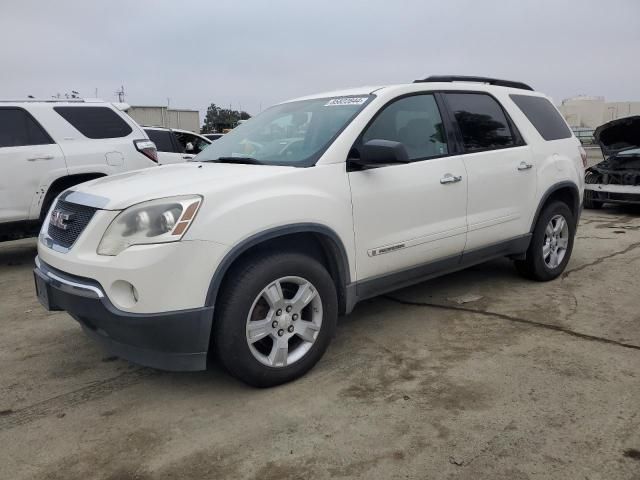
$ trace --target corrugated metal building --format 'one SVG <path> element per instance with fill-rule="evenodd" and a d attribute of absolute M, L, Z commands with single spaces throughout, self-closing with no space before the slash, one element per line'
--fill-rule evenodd
<path fill-rule="evenodd" d="M 131 106 L 126 112 L 139 124 L 145 126 L 160 126 L 188 130 L 196 133 L 200 132 L 199 110 L 177 109 L 170 109 L 165 106 Z"/>

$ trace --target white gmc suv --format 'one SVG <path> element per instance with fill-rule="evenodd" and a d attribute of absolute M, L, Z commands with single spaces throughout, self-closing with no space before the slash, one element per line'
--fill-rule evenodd
<path fill-rule="evenodd" d="M 106 175 L 157 165 L 155 146 L 140 127 L 127 115 L 120 110 L 126 105 L 108 103 L 95 99 L 41 100 L 29 99 L 25 100 L 0 100 L 0 240 L 22 234 L 37 231 L 56 196 L 71 186 Z"/>
<path fill-rule="evenodd" d="M 548 98 L 522 83 L 477 77 L 431 77 L 410 84 L 361 88 L 305 97 L 274 106 L 219 139 L 190 162 L 95 180 L 61 193 L 40 233 L 35 272 L 38 299 L 49 310 L 67 310 L 91 336 L 114 354 L 146 366 L 172 370 L 204 370 L 209 354 L 215 354 L 231 374 L 254 386 L 273 386 L 301 376 L 321 358 L 334 334 L 338 315 L 350 313 L 357 301 L 500 256 L 512 257 L 520 273 L 543 282 L 557 277 L 569 262 L 583 197 L 584 151 Z"/>

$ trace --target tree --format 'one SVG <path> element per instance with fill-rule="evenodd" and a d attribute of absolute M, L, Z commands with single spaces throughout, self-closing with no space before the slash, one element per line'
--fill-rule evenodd
<path fill-rule="evenodd" d="M 212 103 L 207 109 L 201 133 L 207 133 L 220 132 L 225 129 L 229 129 L 233 128 L 237 125 L 239 120 L 246 120 L 252 117 L 250 114 L 244 111 L 233 110 L 229 108 L 225 109 L 217 106 L 216 104 Z"/>

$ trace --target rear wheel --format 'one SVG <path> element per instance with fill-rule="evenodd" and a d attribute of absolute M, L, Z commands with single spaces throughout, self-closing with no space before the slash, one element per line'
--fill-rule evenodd
<path fill-rule="evenodd" d="M 518 271 L 526 277 L 539 281 L 547 281 L 557 278 L 564 270 L 570 258 L 574 242 L 575 228 L 575 221 L 570 209 L 565 203 L 557 201 L 546 206 L 539 217 L 534 230 L 530 245 L 524 260 L 517 260 L 515 264 Z"/>
<path fill-rule="evenodd" d="M 232 375 L 253 386 L 266 387 L 277 385 L 296 379 L 313 367 L 325 352 L 335 331 L 337 316 L 337 294 L 332 278 L 322 264 L 310 257 L 299 253 L 275 253 L 260 257 L 251 257 L 234 268 L 225 282 L 218 305 L 214 327 L 212 345 L 222 364 Z"/>

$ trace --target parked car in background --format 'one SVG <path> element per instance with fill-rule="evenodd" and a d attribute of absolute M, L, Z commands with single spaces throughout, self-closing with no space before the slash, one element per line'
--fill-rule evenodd
<path fill-rule="evenodd" d="M 604 203 L 623 204 L 640 204 L 640 116 L 631 116 L 611 121 L 597 128 L 594 134 L 595 141 L 599 143 L 604 157 L 603 161 L 587 169 L 585 173 L 585 208 L 600 209 Z"/>
<path fill-rule="evenodd" d="M 148 136 L 156 145 L 158 153 L 158 163 L 162 165 L 166 164 L 179 163 L 190 160 L 212 143 L 212 141 L 204 136 L 186 130 L 174 129 L 163 127 L 149 127 L 145 126 L 144 129 Z"/>
<path fill-rule="evenodd" d="M 127 105 L 109 103 L 94 99 L 54 100 L 29 100 L 0 100 L 0 238 L 9 238 L 35 230 L 44 218 L 54 198 L 62 191 L 77 184 L 103 176 L 157 165 L 156 148 L 139 125 L 122 111 Z"/>
<path fill-rule="evenodd" d="M 323 355 L 336 330 L 337 315 L 349 313 L 361 300 L 495 258 L 508 256 L 522 275 L 541 282 L 558 278 L 570 260 L 583 194 L 585 151 L 549 99 L 523 83 L 476 77 L 431 77 L 408 84 L 360 88 L 309 96 L 272 106 L 212 144 L 191 162 L 123 176 L 118 182 L 99 179 L 64 192 L 41 233 L 34 273 L 39 300 L 48 310 L 67 310 L 91 336 L 116 355 L 144 365 L 171 370 L 204 370 L 208 354 L 215 354 L 230 373 L 252 385 L 270 386 L 293 380 L 308 371 Z M 64 230 L 63 212 L 82 212 L 83 221 L 74 230 Z"/>
<path fill-rule="evenodd" d="M 213 141 L 217 140 L 223 136 L 225 134 L 223 133 L 210 133 L 206 134 L 203 134 L 203 136 L 207 138 L 213 142 Z"/>

